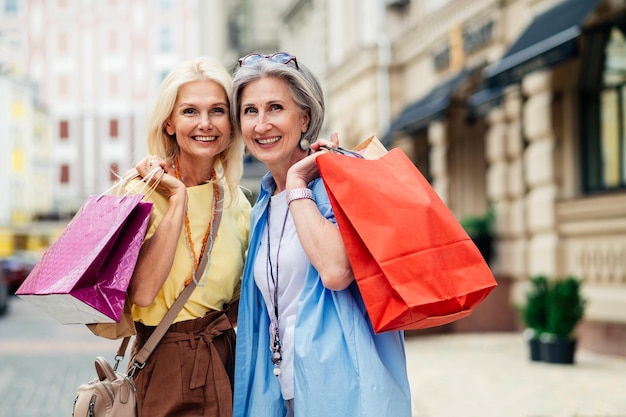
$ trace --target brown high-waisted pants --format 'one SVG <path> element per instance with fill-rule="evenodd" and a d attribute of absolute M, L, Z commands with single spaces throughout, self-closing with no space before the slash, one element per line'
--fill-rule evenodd
<path fill-rule="evenodd" d="M 159 344 L 149 357 L 144 368 L 135 372 L 134 379 L 137 390 L 138 417 L 182 416 L 221 417 L 232 416 L 232 402 L 235 344 L 235 333 L 225 311 L 212 311 L 202 318 L 172 324 Z M 133 346 L 131 359 L 137 354 L 155 328 L 136 323 L 137 335 Z"/>

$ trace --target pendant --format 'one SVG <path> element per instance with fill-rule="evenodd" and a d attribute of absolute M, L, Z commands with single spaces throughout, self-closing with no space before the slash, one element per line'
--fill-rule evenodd
<path fill-rule="evenodd" d="M 271 338 L 270 345 L 271 357 L 272 363 L 276 366 L 281 362 L 282 358 L 282 350 L 281 343 L 278 330 L 278 323 L 273 319 L 270 325 L 270 334 Z M 280 372 L 280 369 L 275 368 L 274 373 L 278 376 L 276 369 Z"/>

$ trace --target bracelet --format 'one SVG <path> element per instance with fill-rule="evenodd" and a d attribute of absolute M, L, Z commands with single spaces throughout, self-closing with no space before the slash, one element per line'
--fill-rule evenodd
<path fill-rule="evenodd" d="M 300 199 L 309 199 L 314 201 L 313 194 L 311 190 L 307 188 L 294 188 L 296 189 L 289 190 L 286 195 L 287 205 L 289 206 L 292 201 Z"/>

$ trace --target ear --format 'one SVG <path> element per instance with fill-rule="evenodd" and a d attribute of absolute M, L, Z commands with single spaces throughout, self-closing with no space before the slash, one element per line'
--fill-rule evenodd
<path fill-rule="evenodd" d="M 304 133 L 308 131 L 311 119 L 308 111 L 306 111 L 302 113 L 301 124 L 301 132 Z"/>
<path fill-rule="evenodd" d="M 168 119 L 164 122 L 163 127 L 167 134 L 171 136 L 174 135 L 175 131 L 174 127 L 170 121 L 169 119 Z"/>

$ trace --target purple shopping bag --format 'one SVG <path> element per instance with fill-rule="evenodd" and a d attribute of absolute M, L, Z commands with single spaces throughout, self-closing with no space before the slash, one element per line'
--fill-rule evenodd
<path fill-rule="evenodd" d="M 131 194 L 122 196 L 105 195 L 89 197 L 59 237 L 49 248 L 17 291 L 18 296 L 38 306 L 61 323 L 68 324 L 73 323 L 82 324 L 119 322 L 122 316 L 127 290 L 148 225 L 152 203 L 142 201 L 143 194 Z"/>

